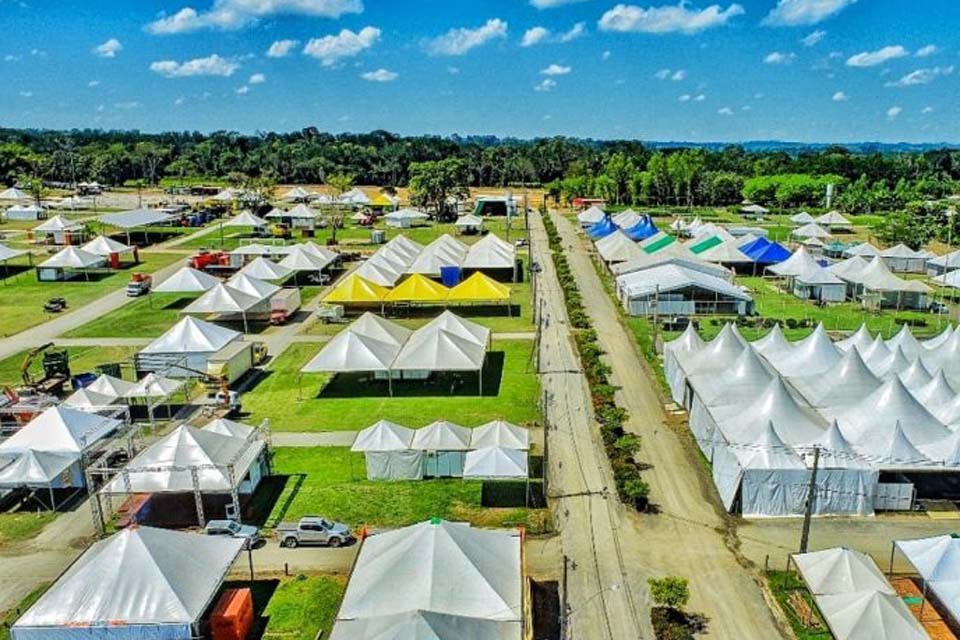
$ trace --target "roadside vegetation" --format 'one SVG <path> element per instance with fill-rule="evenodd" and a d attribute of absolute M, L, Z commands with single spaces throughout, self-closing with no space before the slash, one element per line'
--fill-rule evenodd
<path fill-rule="evenodd" d="M 792 571 L 771 570 L 766 572 L 767 583 L 782 612 L 786 617 L 797 640 L 827 640 L 833 637 L 823 621 L 811 595 L 798 575 Z"/>
<path fill-rule="evenodd" d="M 263 614 L 268 620 L 263 636 L 264 640 L 314 640 L 320 637 L 326 638 L 330 634 L 348 579 L 344 576 L 302 575 L 283 579 L 274 592 Z"/>

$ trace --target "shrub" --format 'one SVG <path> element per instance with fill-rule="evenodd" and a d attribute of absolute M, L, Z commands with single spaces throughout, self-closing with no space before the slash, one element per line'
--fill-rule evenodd
<path fill-rule="evenodd" d="M 660 578 L 652 578 L 648 579 L 648 584 L 652 598 L 657 605 L 667 607 L 681 612 L 688 602 L 690 597 L 689 588 L 687 579 L 675 576 L 667 576 Z"/>

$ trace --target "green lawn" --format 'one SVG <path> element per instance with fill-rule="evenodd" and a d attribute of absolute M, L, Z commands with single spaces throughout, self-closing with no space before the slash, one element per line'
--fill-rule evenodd
<path fill-rule="evenodd" d="M 134 268 L 123 269 L 99 280 L 89 282 L 81 280 L 65 282 L 38 282 L 34 270 L 25 271 L 13 276 L 0 280 L 0 306 L 4 318 L 0 325 L 0 338 L 15 334 L 39 323 L 49 320 L 52 316 L 43 311 L 43 305 L 50 297 L 65 297 L 69 307 L 79 307 L 122 287 L 127 283 L 134 271 L 153 272 L 184 257 L 174 253 L 141 252 L 142 263 Z"/>
<path fill-rule="evenodd" d="M 39 533 L 44 527 L 55 519 L 60 514 L 45 510 L 40 512 L 22 511 L 0 513 L 0 547 L 22 540 L 30 539 Z"/>
<path fill-rule="evenodd" d="M 42 584 L 25 597 L 16 607 L 4 612 L 0 612 L 0 640 L 9 640 L 10 636 L 10 628 L 16 620 L 46 592 L 51 584 Z"/>
<path fill-rule="evenodd" d="M 544 532 L 550 527 L 548 510 L 517 508 L 491 509 L 480 506 L 482 482 L 454 479 L 384 482 L 366 480 L 363 454 L 350 452 L 346 447 L 289 448 L 277 447 L 274 462 L 275 473 L 283 475 L 304 474 L 303 483 L 289 501 L 296 485 L 295 477 L 291 477 L 268 522 L 296 520 L 303 515 L 318 514 L 341 521 L 355 527 L 365 524 L 375 527 L 397 527 L 409 525 L 435 517 L 457 521 L 468 521 L 477 526 L 508 527 L 523 525 L 532 533 Z"/>
<path fill-rule="evenodd" d="M 133 355 L 138 349 L 134 347 L 89 347 L 67 347 L 70 357 L 71 373 L 94 372 L 96 365 L 115 362 L 131 363 Z M 21 352 L 0 360 L 0 386 L 7 385 L 16 386 L 21 383 L 20 369 L 26 353 Z M 42 356 L 38 356 L 34 361 L 30 370 L 35 377 L 42 377 Z"/>
<path fill-rule="evenodd" d="M 299 343 L 291 345 L 269 368 L 270 374 L 242 398 L 244 409 L 252 414 L 245 420 L 256 422 L 268 417 L 274 429 L 280 431 L 313 431 L 358 430 L 366 427 L 380 419 L 387 419 L 412 427 L 419 427 L 442 418 L 468 426 L 476 426 L 492 419 L 503 418 L 518 424 L 539 420 L 538 398 L 539 384 L 534 370 L 527 371 L 527 364 L 534 341 L 524 340 L 494 341 L 491 351 L 504 353 L 503 373 L 497 396 L 485 395 L 492 390 L 488 383 L 484 397 L 476 397 L 471 383 L 469 395 L 452 396 L 446 391 L 424 389 L 416 383 L 399 383 L 394 387 L 398 397 L 389 398 L 384 383 L 378 383 L 378 389 L 367 394 L 361 393 L 366 387 L 355 384 L 355 380 L 344 376 L 331 377 L 324 374 L 304 374 L 300 386 L 304 399 L 298 399 L 299 369 L 320 350 L 320 344 Z M 418 395 L 399 396 L 405 389 L 409 394 L 412 388 Z M 318 394 L 322 384 L 328 386 Z"/>
<path fill-rule="evenodd" d="M 157 337 L 182 318 L 180 311 L 197 297 L 196 295 L 169 293 L 151 293 L 115 310 L 110 313 L 65 334 L 64 337 L 73 338 L 108 337 L 137 337 L 148 338 Z"/>
<path fill-rule="evenodd" d="M 322 630 L 324 639 L 330 634 L 346 584 L 346 577 L 336 576 L 301 576 L 283 579 L 273 594 L 264 612 L 268 621 L 263 637 L 267 640 L 314 640 Z"/>
<path fill-rule="evenodd" d="M 834 638 L 823 622 L 810 594 L 802 581 L 796 573 L 783 571 L 767 571 L 766 575 L 768 584 L 781 609 L 786 616 L 797 640 L 828 640 Z M 812 624 L 808 626 L 804 624 L 791 600 L 791 593 L 797 593 L 793 598 L 794 602 L 799 597 L 806 605 L 812 613 L 813 617 Z"/>

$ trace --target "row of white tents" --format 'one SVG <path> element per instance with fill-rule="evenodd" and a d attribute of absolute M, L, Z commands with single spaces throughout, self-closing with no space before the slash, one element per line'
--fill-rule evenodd
<path fill-rule="evenodd" d="M 690 410 L 690 427 L 703 453 L 712 463 L 714 481 L 726 508 L 751 516 L 783 516 L 803 513 L 815 448 L 821 452 L 813 512 L 820 514 L 871 514 L 875 508 L 910 508 L 913 498 L 913 481 L 879 482 L 880 471 L 901 474 L 957 474 L 960 470 L 960 394 L 960 331 L 947 330 L 935 338 L 918 342 L 907 327 L 888 340 L 871 336 L 864 326 L 847 339 L 833 343 L 821 325 L 805 339 L 790 344 L 777 327 L 750 344 L 729 324 L 708 344 L 692 329 L 665 346 L 665 371 L 674 401 Z"/>
<path fill-rule="evenodd" d="M 368 480 L 418 480 L 426 477 L 461 477 L 469 479 L 504 479 L 528 477 L 527 457 L 526 452 L 529 448 L 529 434 L 527 430 L 502 420 L 496 420 L 471 429 L 441 419 L 421 429 L 411 429 L 383 419 L 359 432 L 350 450 L 364 453 Z"/>

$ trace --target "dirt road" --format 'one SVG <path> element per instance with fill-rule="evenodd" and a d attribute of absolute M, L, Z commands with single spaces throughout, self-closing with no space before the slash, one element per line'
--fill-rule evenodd
<path fill-rule="evenodd" d="M 586 307 L 612 370 L 611 381 L 620 388 L 616 401 L 630 412 L 626 428 L 642 437 L 641 460 L 653 466 L 644 474 L 651 487 L 651 498 L 661 511 L 658 515 L 630 515 L 630 525 L 637 533 L 636 544 L 625 545 L 624 554 L 629 565 L 638 567 L 643 582 L 650 576 L 677 575 L 689 578 L 692 594 L 690 609 L 709 617 L 708 637 L 744 640 L 770 640 L 784 635 L 770 611 L 757 581 L 757 571 L 741 565 L 726 541 L 724 518 L 717 511 L 708 485 L 702 482 L 697 463 L 677 434 L 665 425 L 662 405 L 649 376 L 641 364 L 633 339 L 619 320 L 618 311 L 605 291 L 588 254 L 586 241 L 565 218 L 553 215 Z"/>

